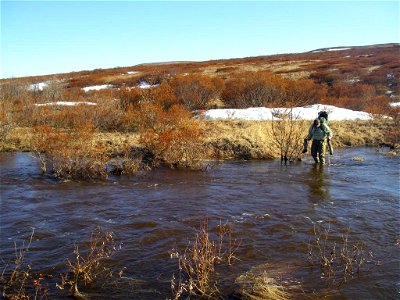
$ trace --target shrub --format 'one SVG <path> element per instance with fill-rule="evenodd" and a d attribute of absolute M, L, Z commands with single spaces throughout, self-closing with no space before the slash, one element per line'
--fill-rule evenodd
<path fill-rule="evenodd" d="M 25 261 L 26 255 L 29 251 L 34 235 L 34 229 L 32 232 L 28 240 L 23 242 L 19 248 L 15 243 L 15 261 L 11 264 L 12 268 L 11 273 L 7 272 L 8 263 L 0 275 L 0 281 L 2 284 L 2 296 L 6 299 L 43 299 L 47 297 L 48 292 L 46 283 L 42 274 L 36 276 L 32 274 L 32 266 Z"/>
<path fill-rule="evenodd" d="M 91 111 L 90 117 L 92 121 L 94 126 L 99 130 L 106 131 L 115 131 L 123 129 L 123 118 L 124 112 L 119 109 L 119 103 L 115 99 L 111 101 L 103 101 L 99 103 L 95 106 L 86 107 L 86 110 Z"/>
<path fill-rule="evenodd" d="M 0 149 L 3 149 L 4 146 L 8 136 L 10 132 L 15 125 L 11 118 L 11 114 L 7 107 L 6 103 L 2 102 L 0 102 Z"/>
<path fill-rule="evenodd" d="M 52 80 L 47 82 L 47 86 L 43 89 L 41 100 L 45 103 L 46 102 L 50 102 L 63 100 L 63 97 L 65 93 L 65 90 L 66 84 L 61 81 L 57 80 Z"/>
<path fill-rule="evenodd" d="M 327 93 L 327 88 L 324 84 L 319 85 L 315 83 L 309 79 L 305 79 L 293 80 L 287 79 L 286 81 L 284 98 L 282 103 L 276 103 L 280 106 L 288 107 L 293 106 L 301 106 L 319 103 L 321 99 L 326 97 Z"/>
<path fill-rule="evenodd" d="M 235 78 L 228 81 L 222 94 L 222 99 L 228 107 L 239 108 L 271 106 L 274 101 L 279 101 L 284 93 L 284 81 L 281 77 L 268 72 L 260 71 L 262 72 L 251 72 L 245 73 L 243 77 Z"/>
<path fill-rule="evenodd" d="M 104 146 L 94 144 L 93 139 L 94 127 L 90 120 L 72 130 L 66 130 L 58 129 L 45 125 L 34 126 L 31 144 L 35 156 L 40 163 L 42 172 L 44 173 L 51 172 L 55 177 L 66 179 L 88 179 L 103 178 L 107 177 L 107 171 L 106 166 L 108 159 Z"/>
<path fill-rule="evenodd" d="M 219 292 L 217 286 L 217 278 L 218 274 L 215 269 L 217 265 L 223 261 L 223 256 L 227 256 L 227 261 L 230 266 L 231 259 L 239 244 L 231 239 L 232 233 L 232 226 L 228 224 L 220 225 L 218 229 L 218 235 L 217 239 L 213 239 L 208 228 L 208 221 L 206 218 L 200 225 L 198 232 L 196 232 L 193 244 L 189 243 L 185 251 L 181 254 L 176 250 L 171 254 L 171 258 L 178 258 L 179 274 L 177 279 L 174 274 L 171 283 L 171 287 L 174 300 L 179 299 L 184 296 L 198 295 L 208 297 L 213 297 Z M 224 237 L 228 234 L 228 247 L 224 253 L 225 242 Z"/>
<path fill-rule="evenodd" d="M 67 265 L 69 272 L 65 274 L 61 275 L 61 284 L 56 287 L 63 289 L 69 286 L 69 290 L 72 297 L 81 299 L 85 297 L 80 291 L 80 284 L 85 286 L 95 281 L 99 277 L 106 278 L 112 276 L 112 272 L 104 266 L 103 261 L 109 258 L 118 250 L 114 240 L 113 234 L 108 232 L 104 233 L 100 231 L 94 231 L 92 234 L 89 244 L 89 248 L 83 251 L 77 246 L 75 246 L 74 254 L 76 259 L 72 261 L 68 260 Z"/>
<path fill-rule="evenodd" d="M 203 75 L 192 74 L 184 76 L 178 76 L 172 79 L 170 82 L 171 87 L 173 90 L 178 103 L 182 104 L 187 110 L 206 109 L 207 107 L 207 103 L 211 100 L 219 97 L 223 88 L 223 82 L 221 78 L 215 77 L 210 77 Z"/>
<path fill-rule="evenodd" d="M 301 158 L 302 143 L 304 139 L 305 132 L 307 132 L 307 123 L 303 120 L 298 120 L 298 116 L 294 115 L 291 109 L 287 109 L 285 112 L 275 116 L 280 119 L 271 122 L 272 130 L 272 142 L 271 146 L 279 148 L 281 159 L 281 163 L 286 163 L 291 161 L 298 160 Z"/>
<path fill-rule="evenodd" d="M 339 239 L 334 236 L 330 231 L 330 227 L 326 228 L 322 226 L 314 226 L 314 241 L 311 241 L 308 245 L 308 256 L 309 262 L 313 265 L 319 265 L 322 275 L 322 277 L 334 284 L 340 286 L 355 276 L 360 274 L 365 268 L 367 263 L 371 263 L 373 255 L 371 251 L 367 251 L 363 243 L 361 242 L 349 242 L 349 231 Z"/>
<path fill-rule="evenodd" d="M 139 88 L 122 88 L 119 92 L 118 96 L 120 100 L 121 109 L 125 111 L 127 111 L 130 106 L 134 106 L 139 104 L 144 101 L 142 100 L 144 99 L 143 90 Z"/>
<path fill-rule="evenodd" d="M 235 108 L 260 107 L 264 106 L 268 107 L 279 106 L 300 106 L 319 102 L 321 98 L 325 97 L 328 89 L 323 85 L 319 85 L 308 79 L 303 79 L 295 80 L 289 79 L 264 71 L 257 72 L 248 72 L 241 76 L 228 80 L 221 97 L 227 106 Z"/>
<path fill-rule="evenodd" d="M 137 118 L 140 129 L 140 143 L 144 145 L 151 156 L 150 160 L 152 165 L 157 165 L 162 162 L 166 163 L 172 167 L 196 168 L 200 166 L 201 162 L 205 155 L 205 148 L 202 142 L 203 133 L 197 120 L 191 119 L 190 113 L 183 107 L 179 105 L 175 105 L 165 111 L 160 105 L 152 104 L 143 104 L 138 109 L 138 114 Z"/>
<path fill-rule="evenodd" d="M 169 83 L 163 82 L 163 83 L 156 87 L 152 89 L 151 88 L 150 96 L 153 102 L 161 105 L 164 109 L 168 109 L 174 105 L 179 103 L 173 89 Z"/>
<path fill-rule="evenodd" d="M 143 169 L 141 162 L 142 162 L 142 156 L 133 156 L 132 158 L 132 151 L 131 147 L 127 144 L 126 143 L 123 147 L 123 156 L 121 157 L 116 158 L 112 164 L 111 163 L 112 169 L 111 173 L 118 175 L 132 175 Z"/>

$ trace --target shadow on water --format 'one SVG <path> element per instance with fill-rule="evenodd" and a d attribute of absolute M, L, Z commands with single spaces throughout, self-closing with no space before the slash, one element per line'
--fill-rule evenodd
<path fill-rule="evenodd" d="M 337 150 L 331 164 L 323 167 L 311 164 L 311 160 L 283 167 L 276 161 L 226 162 L 206 172 L 183 171 L 164 169 L 155 170 L 139 177 L 113 177 L 104 182 L 62 182 L 43 177 L 37 164 L 28 153 L 0 153 L 1 207 L 0 258 L 8 262 L 15 257 L 14 241 L 19 242 L 35 228 L 35 239 L 27 256 L 35 270 L 47 270 L 57 276 L 52 281 L 52 287 L 58 280 L 58 274 L 64 272 L 66 260 L 73 258 L 74 244 L 90 240 L 90 233 L 98 227 L 115 233 L 117 243 L 122 243 L 122 248 L 111 261 L 116 269 L 125 268 L 124 276 L 137 280 L 140 284 L 127 284 L 127 288 L 106 288 L 102 297 L 96 294 L 95 298 L 133 299 L 165 299 L 171 297 L 170 281 L 178 266 L 170 257 L 171 249 L 183 248 L 192 240 L 201 221 L 208 217 L 210 231 L 214 233 L 220 222 L 232 224 L 234 237 L 241 242 L 235 255 L 240 259 L 231 267 L 220 270 L 224 275 L 221 289 L 226 296 L 234 291 L 236 277 L 252 269 L 267 266 L 267 272 L 288 284 L 301 285 L 306 295 L 300 293 L 297 298 L 305 298 L 309 295 L 334 295 L 334 299 L 395 299 L 399 292 L 399 242 L 398 237 L 399 219 L 399 159 L 378 153 L 372 148 Z M 381 262 L 381 266 L 353 280 L 338 290 L 324 286 L 317 269 L 310 269 L 307 263 L 307 244 L 313 237 L 313 225 L 317 224 L 330 224 L 332 231 L 338 237 L 351 228 L 351 238 L 363 241 Z M 352 160 L 356 157 L 365 157 L 364 161 Z M 58 299 L 53 293 L 51 299 Z"/>

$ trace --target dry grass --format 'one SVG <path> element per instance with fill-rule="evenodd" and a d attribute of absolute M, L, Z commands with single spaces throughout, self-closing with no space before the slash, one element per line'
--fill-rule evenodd
<path fill-rule="evenodd" d="M 279 285 L 273 278 L 269 277 L 266 271 L 259 274 L 255 274 L 251 272 L 248 272 L 240 276 L 236 279 L 236 283 L 240 286 L 239 293 L 244 299 L 251 300 L 285 300 L 291 298 L 289 293 L 284 290 L 283 286 Z"/>
<path fill-rule="evenodd" d="M 361 157 L 354 157 L 353 156 L 352 161 L 356 161 L 361 162 L 365 161 L 365 158 Z"/>
<path fill-rule="evenodd" d="M 178 258 L 179 272 L 179 276 L 176 280 L 174 275 L 171 283 L 171 287 L 173 295 L 173 299 L 178 299 L 185 294 L 193 295 L 211 296 L 219 292 L 218 291 L 215 280 L 215 265 L 217 258 L 217 247 L 215 242 L 211 240 L 208 231 L 208 225 L 206 221 L 201 224 L 199 233 L 196 233 L 193 245 L 189 245 L 183 254 L 175 253 L 174 256 Z"/>
<path fill-rule="evenodd" d="M 237 241 L 232 239 L 232 226 L 228 224 L 220 224 L 218 228 L 218 237 L 214 240 L 209 232 L 207 219 L 201 223 L 199 231 L 195 234 L 195 238 L 193 244 L 189 243 L 184 252 L 180 253 L 176 250 L 171 254 L 171 258 L 177 258 L 179 269 L 178 277 L 176 278 L 174 273 L 171 283 L 172 296 L 174 300 L 184 297 L 196 296 L 211 297 L 215 297 L 219 294 L 218 285 L 218 274 L 215 269 L 219 264 L 224 263 L 230 266 L 235 258 L 234 253 L 241 244 Z M 226 237 L 228 238 L 227 245 L 225 245 L 226 241 Z"/>
<path fill-rule="evenodd" d="M 271 121 L 245 121 L 229 120 L 211 121 L 205 120 L 203 124 L 207 133 L 206 139 L 206 143 L 213 147 L 221 159 L 257 159 L 280 158 L 280 147 L 274 146 L 275 142 Z M 377 120 L 373 121 L 333 121 L 329 123 L 334 135 L 332 141 L 334 149 L 341 148 L 350 146 L 354 147 L 365 146 L 377 146 L 391 137 L 387 135 L 388 127 L 393 126 L 392 121 L 386 120 Z M 294 139 L 297 140 L 300 136 L 299 145 L 299 152 L 302 148 L 301 142 L 307 134 L 307 123 L 303 135 L 299 132 Z"/>
<path fill-rule="evenodd" d="M 201 120 L 198 124 L 200 129 L 204 132 L 202 139 L 203 143 L 208 147 L 208 154 L 203 154 L 201 158 L 234 159 L 263 159 L 280 158 L 280 149 L 275 145 L 271 121 L 248 121 L 226 120 Z M 393 127 L 393 121 L 385 120 L 376 120 L 372 121 L 331 121 L 330 126 L 334 134 L 332 141 L 334 148 L 365 146 L 376 146 L 387 141 L 392 142 L 389 129 Z M 126 145 L 139 148 L 145 146 L 140 143 L 140 133 L 106 132 L 97 132 L 93 133 L 92 144 L 103 144 L 106 152 L 110 156 L 122 156 Z M 33 132 L 31 128 L 23 127 L 12 128 L 4 145 L 4 151 L 32 151 L 31 144 L 32 136 Z M 176 149 L 168 148 L 174 151 L 168 153 L 171 162 L 176 161 L 186 156 L 193 161 L 197 157 L 192 157 L 196 152 L 191 152 L 187 153 L 183 150 L 178 153 Z M 299 150 L 301 152 L 301 144 L 303 138 L 300 131 Z M 308 133 L 304 130 L 304 136 Z"/>

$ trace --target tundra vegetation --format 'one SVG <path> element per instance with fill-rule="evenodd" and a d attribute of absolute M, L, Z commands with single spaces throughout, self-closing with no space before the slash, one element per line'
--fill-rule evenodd
<path fill-rule="evenodd" d="M 306 132 L 307 123 L 299 120 L 289 112 L 292 107 L 320 103 L 369 112 L 377 115 L 389 115 L 392 119 L 378 118 L 368 121 L 346 121 L 329 123 L 336 134 L 333 143 L 335 147 L 385 144 L 394 147 L 399 143 L 400 134 L 398 114 L 400 108 L 390 106 L 391 97 L 396 90 L 399 70 L 392 55 L 396 48 L 388 46 L 377 52 L 375 48 L 346 50 L 342 55 L 358 55 L 357 64 L 331 53 L 313 53 L 301 55 L 264 57 L 212 62 L 136 66 L 134 73 L 127 68 L 99 70 L 34 78 L 9 79 L 0 81 L 1 96 L 0 109 L 0 144 L 4 151 L 16 150 L 31 151 L 40 163 L 42 172 L 66 179 L 86 179 L 105 178 L 110 174 L 132 174 L 164 164 L 174 168 L 203 169 L 208 161 L 218 159 L 256 159 L 281 158 L 285 163 L 301 159 L 301 142 Z M 209 108 L 246 108 L 255 106 L 287 108 L 288 113 L 280 116 L 278 121 L 237 121 L 229 120 L 211 121 L 192 117 Z M 75 106 L 54 105 L 58 101 L 75 102 Z M 106 89 L 82 89 L 94 85 L 106 87 Z M 45 86 L 33 85 L 40 80 L 46 80 Z M 304 76 L 293 76 L 297 72 L 306 72 Z M 374 52 L 373 57 L 365 56 L 365 52 Z M 337 66 L 337 71 L 328 66 Z"/>

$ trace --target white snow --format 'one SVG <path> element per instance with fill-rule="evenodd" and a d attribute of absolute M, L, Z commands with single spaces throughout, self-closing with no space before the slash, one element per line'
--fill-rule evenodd
<path fill-rule="evenodd" d="M 97 103 L 91 102 L 79 102 L 61 101 L 57 101 L 55 102 L 51 102 L 39 104 L 35 104 L 35 106 L 68 106 L 85 105 L 97 105 Z"/>
<path fill-rule="evenodd" d="M 324 49 L 311 51 L 311 52 L 316 53 L 320 52 L 333 51 L 340 51 L 352 49 L 353 48 L 347 47 L 344 47 L 340 48 L 334 48 Z"/>
<path fill-rule="evenodd" d="M 145 89 L 152 88 L 158 86 L 158 84 L 154 85 L 152 85 L 145 81 L 141 81 L 143 82 L 140 82 L 138 86 L 139 86 L 139 88 Z"/>
<path fill-rule="evenodd" d="M 140 72 L 137 71 L 129 71 L 125 74 L 131 75 L 129 74 L 136 74 Z"/>
<path fill-rule="evenodd" d="M 97 90 L 108 89 L 113 88 L 113 85 L 109 85 L 105 84 L 106 85 L 102 85 L 90 86 L 82 88 L 85 92 L 87 92 L 93 90 Z"/>
<path fill-rule="evenodd" d="M 390 103 L 390 106 L 395 107 L 400 107 L 400 102 L 394 102 Z"/>
<path fill-rule="evenodd" d="M 352 49 L 348 47 L 346 48 L 334 48 L 328 49 L 325 51 L 340 51 L 344 50 L 348 50 Z"/>
<path fill-rule="evenodd" d="M 363 120 L 368 120 L 374 118 L 370 113 L 341 108 L 330 105 L 316 104 L 303 107 L 295 107 L 291 109 L 285 108 L 268 108 L 262 107 L 242 109 L 215 109 L 207 110 L 202 116 L 202 118 L 209 119 L 224 119 L 247 120 L 277 120 L 279 115 L 284 114 L 292 114 L 293 118 L 299 120 L 314 120 L 318 115 L 318 111 L 327 111 L 329 114 L 329 120 L 335 120 L 339 121 L 344 120 L 354 120 L 358 119 Z"/>
<path fill-rule="evenodd" d="M 361 80 L 357 78 L 355 78 L 347 80 L 348 82 L 353 84 L 361 81 Z"/>
<path fill-rule="evenodd" d="M 28 90 L 33 91 L 43 91 L 44 88 L 48 87 L 48 83 L 46 82 L 42 82 L 38 83 L 32 84 L 28 86 Z"/>

